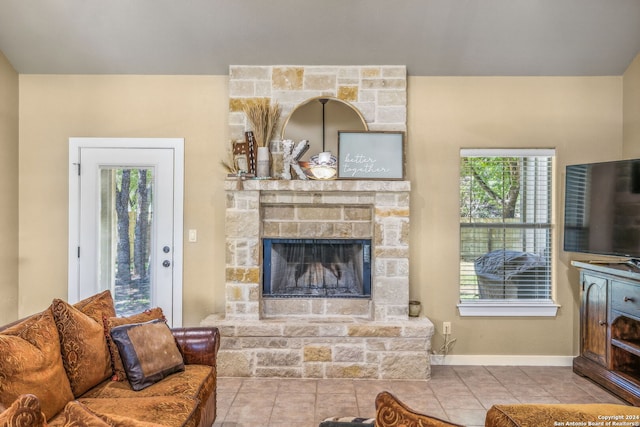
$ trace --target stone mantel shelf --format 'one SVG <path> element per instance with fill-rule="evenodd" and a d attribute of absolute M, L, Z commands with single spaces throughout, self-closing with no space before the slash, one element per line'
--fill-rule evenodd
<path fill-rule="evenodd" d="M 398 180 L 291 180 L 237 179 L 226 179 L 223 187 L 227 191 L 321 191 L 331 192 L 333 191 L 348 192 L 407 192 L 411 190 L 411 185 L 410 181 Z"/>

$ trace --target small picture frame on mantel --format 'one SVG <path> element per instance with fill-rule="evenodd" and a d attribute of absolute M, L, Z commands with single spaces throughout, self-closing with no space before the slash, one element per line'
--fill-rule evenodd
<path fill-rule="evenodd" d="M 405 172 L 404 145 L 405 133 L 401 131 L 338 131 L 338 171 L 337 175 L 339 179 L 365 179 L 388 180 L 403 180 Z"/>

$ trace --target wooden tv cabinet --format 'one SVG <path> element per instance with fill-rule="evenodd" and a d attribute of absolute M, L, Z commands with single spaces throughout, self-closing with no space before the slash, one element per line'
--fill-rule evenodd
<path fill-rule="evenodd" d="M 580 355 L 575 358 L 573 364 L 573 371 L 590 379 L 635 406 L 640 406 L 640 269 L 626 264 L 585 262 L 573 261 L 572 265 L 580 270 L 581 301 L 580 314 Z"/>

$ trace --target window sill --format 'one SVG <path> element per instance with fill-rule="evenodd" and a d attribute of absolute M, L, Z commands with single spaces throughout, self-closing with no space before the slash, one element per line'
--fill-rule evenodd
<path fill-rule="evenodd" d="M 457 305 L 459 310 L 460 316 L 467 317 L 475 316 L 496 317 L 555 317 L 560 306 L 552 301 L 545 301 L 537 302 L 529 301 L 525 302 L 509 300 L 511 301 L 489 301 L 467 302 L 462 302 Z"/>

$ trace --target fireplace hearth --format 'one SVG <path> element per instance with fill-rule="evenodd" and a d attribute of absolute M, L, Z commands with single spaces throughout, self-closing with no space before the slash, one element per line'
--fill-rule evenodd
<path fill-rule="evenodd" d="M 264 238 L 263 243 L 263 298 L 293 298 L 297 297 L 318 298 L 369 298 L 371 294 L 371 239 L 284 239 Z"/>

